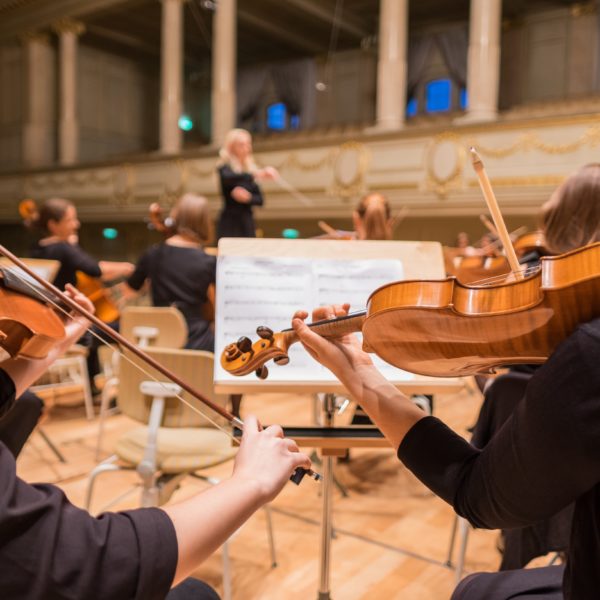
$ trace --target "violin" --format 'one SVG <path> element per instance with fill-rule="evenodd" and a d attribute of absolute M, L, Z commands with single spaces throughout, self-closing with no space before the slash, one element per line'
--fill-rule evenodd
<path fill-rule="evenodd" d="M 149 207 L 149 221 L 151 228 L 163 234 L 166 239 L 170 237 L 176 233 L 174 220 L 170 217 L 165 217 L 162 207 L 157 203 L 152 203 Z M 214 286 L 211 285 L 208 292 L 206 301 L 202 306 L 201 312 L 202 318 L 210 323 L 214 323 L 215 319 Z M 212 252 L 206 252 L 212 254 Z"/>
<path fill-rule="evenodd" d="M 109 290 L 111 286 L 107 285 L 99 279 L 88 275 L 78 270 L 76 276 L 76 285 L 77 289 L 90 299 L 94 305 L 97 316 L 103 321 L 108 323 L 118 320 L 120 316 L 120 312 L 118 306 Z M 31 199 L 25 199 L 19 203 L 18 209 L 21 217 L 24 223 L 27 227 L 36 222 L 39 217 L 39 213 L 37 205 L 35 201 Z"/>
<path fill-rule="evenodd" d="M 46 357 L 51 348 L 65 336 L 65 330 L 63 322 L 53 309 L 46 305 L 47 293 L 33 282 L 24 283 L 14 272 L 7 268 L 0 268 L 0 346 L 12 357 L 21 356 L 27 358 L 40 359 Z"/>
<path fill-rule="evenodd" d="M 374 353 L 387 362 L 406 371 L 428 376 L 461 376 L 493 372 L 496 367 L 508 364 L 541 364 L 548 358 L 560 342 L 570 335 L 578 324 L 600 317 L 600 241 L 558 256 L 542 258 L 540 266 L 524 271 L 519 264 L 481 160 L 472 149 L 474 166 L 511 268 L 509 276 L 490 284 L 466 285 L 453 276 L 442 280 L 397 282 L 380 287 L 369 296 L 366 311 L 308 325 L 318 334 L 330 338 L 359 331 L 363 333 L 363 350 Z M 289 363 L 288 347 L 298 339 L 292 328 L 276 334 L 262 325 L 257 330 L 260 339 L 253 343 L 245 337 L 227 345 L 220 358 L 221 365 L 229 374 L 242 375 L 254 371 L 262 379 L 269 375 L 264 363 L 272 358 L 278 364 Z"/>
<path fill-rule="evenodd" d="M 516 252 L 519 257 L 521 257 L 533 251 L 537 251 L 542 255 L 546 255 L 550 253 L 547 247 L 544 233 L 537 229 L 536 231 L 528 232 L 518 237 L 513 244 Z"/>
<path fill-rule="evenodd" d="M 116 321 L 120 318 L 120 312 L 117 304 L 113 298 L 110 289 L 114 284 L 107 284 L 98 278 L 92 277 L 78 270 L 76 276 L 76 288 L 93 302 L 97 316 L 104 322 L 108 323 Z"/>
<path fill-rule="evenodd" d="M 493 372 L 496 367 L 507 364 L 539 364 L 545 362 L 557 345 L 571 333 L 578 324 L 600 317 L 600 242 L 554 257 L 542 257 L 540 268 L 535 268 L 530 276 L 516 280 L 492 285 L 468 285 L 451 276 L 443 280 L 397 282 L 383 286 L 372 293 L 367 303 L 367 310 L 336 319 L 316 322 L 308 326 L 325 338 L 334 338 L 349 333 L 362 332 L 364 350 L 375 354 L 392 365 L 407 371 L 426 376 L 462 376 Z M 260 339 L 252 344 L 247 337 L 225 347 L 220 359 L 221 365 L 229 374 L 242 375 L 255 371 L 262 379 L 269 375 L 263 364 L 272 359 L 279 364 L 288 364 L 288 347 L 299 339 L 291 328 L 275 334 L 265 326 L 256 329 Z"/>
<path fill-rule="evenodd" d="M 199 401 L 224 418 L 234 426 L 243 429 L 243 421 L 203 395 L 191 385 L 174 374 L 170 370 L 78 304 L 50 283 L 43 279 L 3 246 L 0 244 L 0 254 L 4 256 L 38 284 L 32 298 L 25 290 L 31 285 L 22 282 L 21 277 L 8 269 L 1 269 L 0 290 L 0 347 L 5 347 L 12 356 L 22 356 L 30 358 L 43 358 L 57 341 L 64 338 L 65 330 L 55 313 L 54 325 L 61 325 L 51 332 L 51 324 L 47 325 L 37 340 L 29 335 L 29 329 L 50 315 L 45 309 L 51 310 L 40 300 L 45 299 L 63 310 L 57 301 L 75 313 L 84 317 L 114 341 L 186 391 Z M 322 476 L 312 470 L 298 467 L 289 479 L 298 485 L 306 474 L 318 482 Z M 11 304 L 18 295 L 23 303 L 12 308 Z M 49 338 L 51 333 L 55 335 L 54 340 L 50 342 L 43 338 Z M 44 343 L 44 351 L 36 351 Z M 29 346 L 34 346 L 34 352 L 30 352 Z M 192 405 L 188 405 L 194 410 L 201 412 Z M 5 301 L 4 292 L 8 294 Z M 22 290 L 17 292 L 20 285 Z"/>
<path fill-rule="evenodd" d="M 163 234 L 167 238 L 175 234 L 174 224 L 172 219 L 169 217 L 165 217 L 162 207 L 157 203 L 155 202 L 149 205 L 149 215 L 148 219 L 150 228 L 155 230 Z"/>
<path fill-rule="evenodd" d="M 510 273 L 510 266 L 505 256 L 499 254 L 494 256 L 490 256 L 482 254 L 467 256 L 463 256 L 454 252 L 452 252 L 459 249 L 443 247 L 446 274 L 456 277 L 461 283 L 468 284 L 493 279 Z"/>

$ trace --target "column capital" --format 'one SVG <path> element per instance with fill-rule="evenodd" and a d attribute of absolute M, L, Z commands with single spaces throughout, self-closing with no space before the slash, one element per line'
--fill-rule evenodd
<path fill-rule="evenodd" d="M 32 31 L 34 30 L 23 33 L 19 36 L 19 40 L 22 44 L 26 44 L 30 42 L 35 42 L 46 45 L 50 44 L 50 36 L 47 32 Z"/>
<path fill-rule="evenodd" d="M 52 29 L 58 34 L 67 33 L 72 33 L 78 36 L 83 34 L 86 31 L 85 26 L 82 22 L 78 21 L 68 18 L 64 18 L 57 21 L 52 25 Z"/>

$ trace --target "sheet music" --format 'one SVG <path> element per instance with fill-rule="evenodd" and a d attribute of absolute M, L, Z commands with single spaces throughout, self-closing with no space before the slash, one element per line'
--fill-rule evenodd
<path fill-rule="evenodd" d="M 217 305 L 215 354 L 219 358 L 225 346 L 243 336 L 256 340 L 256 327 L 264 324 L 276 332 L 290 327 L 291 316 L 300 309 L 310 312 L 314 307 L 335 303 L 351 302 L 351 310 L 365 309 L 367 298 L 375 289 L 383 284 L 403 279 L 404 271 L 401 261 L 385 259 L 347 260 L 295 258 L 260 258 L 240 256 L 219 256 L 217 271 Z M 293 344 L 289 350 L 290 363 L 282 368 L 270 362 L 268 381 L 334 381 L 334 376 L 311 357 L 300 344 Z M 393 367 L 373 356 L 376 363 L 388 378 L 395 382 L 410 379 L 412 375 Z M 217 359 L 215 363 L 215 381 L 221 382 L 240 379 L 223 371 Z"/>

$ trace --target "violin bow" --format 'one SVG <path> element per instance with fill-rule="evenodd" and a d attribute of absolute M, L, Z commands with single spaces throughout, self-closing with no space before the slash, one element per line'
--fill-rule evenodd
<path fill-rule="evenodd" d="M 524 277 L 507 229 L 494 193 L 481 158 L 473 146 L 470 149 L 473 167 L 478 177 L 478 180 L 499 237 L 501 239 L 511 270 L 517 279 L 521 279 Z"/>
<path fill-rule="evenodd" d="M 243 430 L 243 421 L 207 398 L 192 386 L 165 367 L 134 344 L 112 329 L 97 317 L 79 305 L 52 284 L 45 280 L 31 269 L 22 261 L 2 245 L 0 245 L 0 253 L 12 262 L 30 277 L 49 292 L 57 297 L 74 312 L 85 318 L 113 340 L 182 388 L 199 401 L 230 422 L 233 426 Z M 321 475 L 310 469 L 298 467 L 289 479 L 298 485 L 304 476 L 308 475 L 317 481 L 321 480 Z M 224 430 L 199 409 L 188 402 L 182 396 L 177 396 L 179 400 L 210 421 L 219 429 Z M 227 432 L 231 437 L 239 443 L 239 440 Z"/>

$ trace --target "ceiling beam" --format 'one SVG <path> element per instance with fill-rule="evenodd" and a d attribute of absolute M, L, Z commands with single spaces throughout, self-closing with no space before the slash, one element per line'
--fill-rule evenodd
<path fill-rule="evenodd" d="M 124 0 L 87 0 L 83 2 L 79 0 L 54 0 L 50 2 L 43 0 L 29 0 L 19 5 L 5 8 L 0 19 L 0 40 L 14 40 L 23 34 L 33 30 L 39 30 L 47 28 L 59 19 L 67 17 L 77 19 L 89 14 L 108 9 L 124 4 Z"/>
<path fill-rule="evenodd" d="M 329 24 L 333 23 L 334 17 L 334 11 L 310 0 L 286 0 L 287 5 L 292 5 L 313 16 Z M 361 39 L 374 33 L 369 31 L 362 26 L 362 20 L 355 15 L 351 13 L 344 7 L 342 14 L 342 18 L 339 23 L 339 28 L 344 31 Z"/>
<path fill-rule="evenodd" d="M 99 38 L 125 46 L 154 57 L 159 56 L 161 52 L 160 47 L 143 40 L 138 37 L 115 30 L 109 29 L 102 26 L 90 24 L 86 26 L 86 32 Z M 207 62 L 192 56 L 186 52 L 184 57 L 185 63 L 200 68 L 205 68 Z"/>
<path fill-rule="evenodd" d="M 309 52 L 317 54 L 325 51 L 324 47 L 316 42 L 312 42 L 309 38 L 291 32 L 287 29 L 267 21 L 262 18 L 257 16 L 242 9 L 238 9 L 238 15 L 239 19 L 253 27 L 271 35 L 276 38 Z"/>

